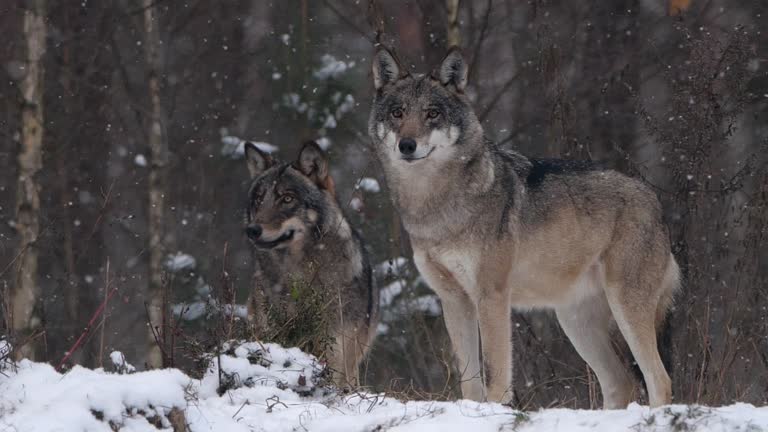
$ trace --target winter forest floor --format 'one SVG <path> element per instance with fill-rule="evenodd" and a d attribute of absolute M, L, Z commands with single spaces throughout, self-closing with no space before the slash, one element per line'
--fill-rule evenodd
<path fill-rule="evenodd" d="M 112 353 L 109 371 L 76 366 L 63 375 L 47 364 L 25 361 L 0 365 L 0 432 L 83 431 L 284 431 L 437 431 L 442 432 L 465 431 L 480 432 L 489 431 L 768 431 L 768 408 L 742 404 L 716 408 L 697 406 L 675 405 L 654 409 L 634 404 L 624 410 L 602 411 L 556 409 L 522 412 L 495 403 L 411 401 L 402 401 L 379 394 L 355 393 L 340 395 L 324 385 L 325 373 L 314 358 L 296 349 L 286 349 L 274 344 L 246 343 L 224 347 L 225 354 L 210 357 L 209 367 L 202 379 L 193 379 L 176 369 L 135 372 L 119 352 Z"/>

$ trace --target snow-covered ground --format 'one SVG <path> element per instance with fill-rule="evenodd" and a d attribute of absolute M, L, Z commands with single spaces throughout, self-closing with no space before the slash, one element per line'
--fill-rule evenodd
<path fill-rule="evenodd" d="M 470 432 L 521 431 L 539 432 L 560 431 L 743 431 L 747 432 L 768 430 L 768 408 L 741 404 L 718 408 L 676 405 L 652 410 L 633 403 L 626 410 L 604 411 L 582 411 L 563 409 L 552 409 L 523 413 L 494 403 L 456 402 L 403 402 L 383 395 L 367 394 L 338 395 L 323 385 L 326 379 L 322 368 L 315 359 L 295 349 L 285 349 L 273 344 L 248 343 L 226 348 L 227 354 L 211 357 L 210 367 L 202 380 L 196 380 L 175 369 L 122 374 L 76 367 L 64 374 L 57 373 L 50 365 L 27 361 L 5 366 L 0 372 L 0 431 L 38 432 L 43 431 L 142 431 L 173 430 L 169 418 L 182 411 L 189 431 L 327 431 Z M 121 354 L 113 353 L 112 358 L 118 370 L 129 371 Z"/>

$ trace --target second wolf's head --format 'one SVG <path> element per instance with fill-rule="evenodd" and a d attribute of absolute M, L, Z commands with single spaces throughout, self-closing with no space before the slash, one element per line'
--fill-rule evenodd
<path fill-rule="evenodd" d="M 374 57 L 372 68 L 375 92 L 369 123 L 369 132 L 377 155 L 386 167 L 400 172 L 418 170 L 426 166 L 439 167 L 452 162 L 466 162 L 480 150 L 483 143 L 483 130 L 464 91 L 467 84 L 468 66 L 457 49 L 450 51 L 437 69 L 430 74 L 411 75 L 390 51 L 381 47 Z"/>
<path fill-rule="evenodd" d="M 289 163 L 278 163 L 268 154 L 261 151 L 251 143 L 245 143 L 245 155 L 252 181 L 248 196 L 246 216 L 246 234 L 254 246 L 260 249 L 269 250 L 283 249 L 296 246 L 300 249 L 303 244 L 322 234 L 327 218 L 336 208 L 334 183 L 329 173 L 328 163 L 324 153 L 315 142 L 308 142 L 301 150 L 296 161 Z"/>

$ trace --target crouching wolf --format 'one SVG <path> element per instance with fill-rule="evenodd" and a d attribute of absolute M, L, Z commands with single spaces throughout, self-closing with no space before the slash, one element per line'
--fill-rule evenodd
<path fill-rule="evenodd" d="M 654 193 L 639 181 L 610 170 L 597 169 L 588 163 L 530 159 L 488 141 L 465 92 L 468 67 L 458 50 L 451 50 L 432 74 L 411 75 L 388 49 L 380 48 L 372 64 L 375 93 L 368 125 L 374 152 L 381 163 L 395 203 L 411 241 L 417 268 L 442 301 L 444 318 L 462 378 L 461 387 L 464 398 L 509 402 L 512 395 L 512 349 L 511 308 L 553 308 L 567 336 L 598 377 L 606 408 L 624 407 L 631 400 L 634 386 L 627 365 L 612 347 L 612 330 L 617 327 L 642 372 L 652 407 L 671 402 L 671 382 L 657 350 L 657 331 L 679 283 L 679 273 L 661 217 L 660 205 Z"/>
<path fill-rule="evenodd" d="M 246 233 L 253 246 L 255 267 L 253 291 L 248 302 L 249 318 L 259 332 L 286 331 L 286 327 L 310 333 L 317 331 L 316 327 L 325 324 L 324 330 L 330 337 L 328 360 L 337 385 L 359 385 L 358 369 L 375 335 L 378 317 L 378 291 L 374 288 L 371 269 L 361 238 L 345 218 L 335 196 L 334 182 L 329 173 L 328 160 L 315 142 L 306 143 L 294 163 L 278 163 L 251 143 L 245 144 L 245 155 L 252 182 L 249 190 L 246 217 Z M 311 299 L 311 310 L 297 310 Z"/>

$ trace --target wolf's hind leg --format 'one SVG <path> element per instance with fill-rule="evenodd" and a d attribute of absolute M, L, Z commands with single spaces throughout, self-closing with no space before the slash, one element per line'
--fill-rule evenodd
<path fill-rule="evenodd" d="M 361 357 L 358 353 L 360 348 L 357 346 L 355 330 L 350 326 L 344 327 L 336 333 L 332 352 L 329 359 L 329 365 L 333 373 L 333 381 L 338 386 L 353 389 L 359 385 L 359 375 L 358 364 Z"/>
<path fill-rule="evenodd" d="M 556 308 L 557 317 L 564 331 L 579 354 L 593 370 L 597 376 L 603 397 L 603 409 L 616 409 L 625 408 L 632 399 L 634 385 L 626 367 L 612 347 L 610 331 L 611 321 L 611 311 L 607 301 L 601 290 L 597 295 L 582 299 L 576 303 Z"/>
<path fill-rule="evenodd" d="M 633 244 L 632 239 L 622 239 L 617 242 L 618 247 L 606 254 L 606 296 L 616 322 L 642 372 L 648 393 L 650 406 L 655 407 L 672 403 L 671 381 L 658 352 L 656 323 L 660 302 L 664 302 L 669 294 L 665 292 L 664 280 L 669 260 L 669 251 L 662 247 L 664 241 L 650 242 L 650 247 L 640 242 Z"/>

